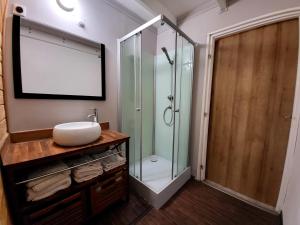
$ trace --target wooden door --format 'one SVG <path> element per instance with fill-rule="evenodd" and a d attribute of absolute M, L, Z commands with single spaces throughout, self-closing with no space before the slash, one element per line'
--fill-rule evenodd
<path fill-rule="evenodd" d="M 276 206 L 284 166 L 292 114 L 296 80 L 298 53 L 299 30 L 298 19 L 294 19 L 269 25 L 237 34 L 217 40 L 215 47 L 214 67 L 212 87 L 212 92 L 208 141 L 206 179 L 246 196 L 272 206 Z"/>

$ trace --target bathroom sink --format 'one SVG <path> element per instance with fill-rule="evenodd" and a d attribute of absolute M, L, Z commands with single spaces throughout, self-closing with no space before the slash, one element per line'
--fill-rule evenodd
<path fill-rule="evenodd" d="M 70 123 L 65 123 L 56 125 L 53 130 L 53 138 L 54 142 L 60 145 L 65 146 L 77 146 L 91 143 L 99 138 L 101 134 L 101 128 L 98 122 L 72 122 Z"/>

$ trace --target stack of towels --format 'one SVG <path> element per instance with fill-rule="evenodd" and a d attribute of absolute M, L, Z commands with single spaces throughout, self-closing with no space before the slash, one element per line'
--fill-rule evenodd
<path fill-rule="evenodd" d="M 92 157 L 95 159 L 98 159 L 104 157 L 106 157 L 100 160 L 100 161 L 103 167 L 104 171 L 108 171 L 125 164 L 126 162 L 126 158 L 124 157 L 119 153 L 115 151 L 105 151 L 107 152 L 96 154 L 95 153 Z M 107 156 L 110 154 L 115 154 L 113 155 Z"/>
<path fill-rule="evenodd" d="M 37 201 L 43 199 L 52 195 L 61 190 L 68 188 L 71 184 L 71 178 L 70 176 L 71 172 L 70 170 L 66 170 L 63 172 L 59 173 L 41 178 L 31 181 L 26 184 L 27 188 L 27 201 Z M 32 179 L 36 177 L 43 176 L 50 173 L 53 173 L 60 170 L 68 169 L 68 166 L 62 162 L 58 162 L 44 167 L 32 173 L 27 178 Z"/>
<path fill-rule="evenodd" d="M 94 162 L 92 162 L 72 169 L 72 175 L 74 180 L 78 183 L 84 182 L 94 178 L 102 174 L 103 173 L 103 169 L 100 162 L 98 161 Z M 67 164 L 72 167 L 80 164 L 89 162 L 89 161 L 93 160 L 91 157 L 86 155 L 82 157 L 73 159 L 68 161 Z"/>

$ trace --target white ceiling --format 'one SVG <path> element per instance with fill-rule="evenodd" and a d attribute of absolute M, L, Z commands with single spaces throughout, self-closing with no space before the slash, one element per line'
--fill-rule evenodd
<path fill-rule="evenodd" d="M 156 16 L 160 14 L 162 14 L 168 17 L 172 22 L 176 24 L 176 18 L 173 14 L 168 11 L 165 6 L 161 4 L 159 0 L 105 0 L 107 3 L 116 6 L 117 8 L 121 7 L 121 9 L 126 11 L 135 16 L 141 19 L 145 22 L 150 20 L 154 18 Z"/>
<path fill-rule="evenodd" d="M 144 21 L 148 21 L 158 15 L 163 14 L 175 24 L 189 16 L 201 13 L 206 11 L 214 7 L 219 6 L 221 10 L 228 6 L 225 4 L 231 0 L 104 0 L 108 3 L 116 6 L 121 8 L 121 9 L 126 11 L 130 14 Z"/>
<path fill-rule="evenodd" d="M 209 2 L 215 2 L 215 0 L 157 0 L 163 5 L 177 18 L 183 17 L 185 15 L 199 8 L 203 5 L 208 3 Z"/>

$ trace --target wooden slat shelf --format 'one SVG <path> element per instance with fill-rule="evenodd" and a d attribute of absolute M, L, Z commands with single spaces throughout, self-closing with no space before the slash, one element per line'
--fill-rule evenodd
<path fill-rule="evenodd" d="M 101 175 L 95 178 L 81 183 L 77 183 L 72 178 L 72 183 L 70 187 L 66 189 L 62 190 L 58 192 L 53 195 L 41 200 L 32 202 L 27 202 L 24 198 L 21 204 L 21 210 L 25 213 L 31 212 L 41 207 L 41 206 L 48 205 L 62 198 L 67 195 L 70 195 L 70 193 L 75 193 L 80 191 L 90 186 L 100 182 L 111 176 L 113 174 L 120 171 L 124 171 L 128 169 L 126 165 L 122 165 L 122 166 L 116 168 L 112 170 L 105 172 Z"/>
<path fill-rule="evenodd" d="M 56 224 L 52 221 L 57 221 L 64 220 L 64 212 L 60 210 L 67 210 L 66 213 L 71 213 L 74 218 L 78 218 L 86 223 L 99 212 L 106 208 L 110 204 L 120 199 L 128 200 L 129 176 L 129 136 L 120 132 L 107 129 L 110 125 L 105 123 L 106 129 L 101 125 L 102 129 L 101 136 L 98 140 L 88 145 L 73 147 L 62 147 L 54 143 L 49 128 L 45 131 L 35 131 L 21 132 L 13 134 L 11 140 L 19 143 L 6 143 L 1 152 L 2 169 L 1 169 L 6 193 L 10 206 L 13 223 L 17 225 L 42 224 Z M 115 148 L 123 144 L 126 155 L 126 164 L 105 172 L 101 175 L 88 181 L 77 183 L 73 180 L 70 187 L 59 191 L 53 195 L 41 200 L 32 202 L 28 202 L 26 199 L 27 186 L 23 183 L 18 185 L 16 183 L 24 180 L 30 172 L 48 163 L 52 163 L 58 160 L 63 161 L 88 154 L 99 153 Z M 71 196 L 78 196 L 77 200 L 73 203 L 70 199 Z M 42 215 L 38 218 L 39 222 L 34 222 L 36 215 Z M 44 139 L 35 139 L 41 137 Z"/>
<path fill-rule="evenodd" d="M 22 180 L 16 181 L 16 185 L 26 184 L 26 183 L 43 178 L 49 176 L 64 172 L 65 171 L 69 171 L 78 167 L 79 167 L 92 163 L 99 161 L 108 157 L 122 153 L 123 152 L 119 150 L 115 150 L 117 151 L 110 154 L 104 156 L 100 158 L 95 159 L 91 159 L 90 161 L 79 164 L 75 166 L 71 166 L 67 168 L 60 170 L 58 170 L 54 172 L 39 176 L 32 178 L 23 178 Z"/>

